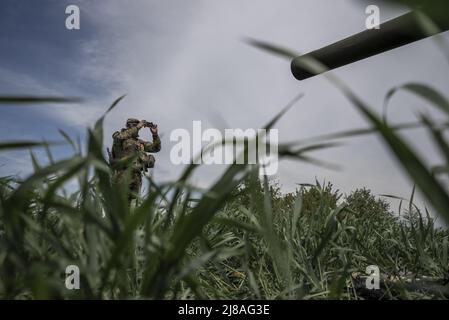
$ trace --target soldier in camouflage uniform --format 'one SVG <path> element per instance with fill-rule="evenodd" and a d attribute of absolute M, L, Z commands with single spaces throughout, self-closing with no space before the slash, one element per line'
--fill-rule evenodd
<path fill-rule="evenodd" d="M 111 158 L 111 165 L 115 172 L 114 177 L 114 182 L 117 183 L 124 181 L 128 167 L 119 164 L 120 160 L 126 160 L 127 157 L 137 156 L 136 160 L 131 164 L 130 173 L 130 180 L 129 190 L 130 188 L 129 202 L 136 198 L 140 190 L 142 182 L 142 173 L 148 169 L 154 167 L 155 158 L 147 153 L 152 153 L 159 152 L 161 148 L 161 142 L 158 133 L 157 126 L 144 120 L 140 121 L 137 119 L 129 118 L 126 123 L 126 128 L 121 129 L 121 131 L 114 132 L 113 136 L 113 142 Z M 139 139 L 139 130 L 144 127 L 149 127 L 152 134 L 152 143 Z"/>

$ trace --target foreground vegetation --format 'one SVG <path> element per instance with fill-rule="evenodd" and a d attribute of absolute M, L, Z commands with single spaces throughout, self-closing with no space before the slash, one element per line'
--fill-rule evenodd
<path fill-rule="evenodd" d="M 375 198 L 368 190 L 360 189 L 344 197 L 330 185 L 303 186 L 294 193 L 282 194 L 275 183 L 259 179 L 257 166 L 232 164 L 209 190 L 200 190 L 189 185 L 189 179 L 197 165 L 190 165 L 177 181 L 160 185 L 148 178 L 149 192 L 134 206 L 128 207 L 125 185 L 111 184 L 111 173 L 102 151 L 102 117 L 88 133 L 87 151 L 83 152 L 66 134 L 62 134 L 74 150 L 74 156 L 56 163 L 49 157 L 50 164 L 42 167 L 32 153 L 35 173 L 21 182 L 12 176 L 0 178 L 0 297 L 13 299 L 28 298 L 164 298 L 269 299 L 384 298 L 448 298 L 448 231 L 436 228 L 427 211 L 423 214 L 413 203 L 413 196 L 395 215 L 384 200 Z M 368 265 L 377 265 L 381 272 L 381 290 L 366 292 L 363 276 Z M 330 145 L 322 143 L 303 147 L 280 146 L 280 155 L 305 160 L 308 152 Z M 81 283 L 79 290 L 68 290 L 65 285 L 66 269 L 71 264 L 80 268 Z M 36 146 L 33 142 L 2 144 L 3 149 Z M 69 194 L 62 187 L 73 178 L 77 181 L 77 191 Z M 265 127 L 273 126 L 284 110 Z M 118 103 L 119 98 L 108 111 Z"/>
<path fill-rule="evenodd" d="M 246 165 L 230 165 L 222 176 L 207 190 L 199 190 L 188 183 L 197 165 L 189 165 L 177 181 L 159 184 L 149 179 L 149 191 L 136 205 L 129 208 L 124 185 L 111 184 L 111 171 L 104 157 L 103 136 L 103 123 L 105 115 L 120 102 L 120 97 L 87 133 L 87 150 L 83 150 L 62 131 L 62 135 L 73 148 L 74 155 L 64 160 L 54 162 L 48 151 L 50 164 L 42 166 L 31 152 L 35 173 L 23 180 L 12 177 L 0 177 L 0 299 L 85 298 L 113 299 L 124 298 L 188 299 L 195 298 L 239 299 L 436 299 L 449 297 L 448 230 L 437 228 L 426 207 L 422 210 L 413 204 L 413 193 L 409 201 L 403 200 L 397 212 L 392 212 L 386 201 L 374 197 L 368 190 L 359 189 L 344 197 L 329 184 L 305 186 L 290 194 L 282 194 L 275 183 L 258 179 L 258 167 Z M 309 152 L 335 145 L 327 140 L 373 133 L 378 134 L 432 207 L 434 214 L 449 224 L 449 193 L 439 177 L 449 174 L 449 146 L 445 132 L 448 126 L 449 102 L 442 94 L 422 83 L 410 83 L 394 88 L 387 93 L 386 102 L 399 90 L 409 91 L 437 107 L 445 119 L 436 121 L 424 113 L 418 115 L 418 122 L 410 124 L 391 125 L 381 118 L 339 79 L 331 74 L 324 74 L 366 119 L 370 127 L 322 137 L 312 144 L 310 140 L 279 146 L 279 156 L 325 165 L 309 156 Z M 426 164 L 397 131 L 417 126 L 428 129 L 432 142 L 442 154 L 442 164 Z M 381 273 L 381 289 L 373 291 L 366 291 L 364 275 L 367 265 L 377 265 Z M 79 290 L 68 290 L 65 285 L 66 269 L 71 264 L 80 268 L 81 284 Z M 0 103 L 71 102 L 61 98 L 0 97 Z M 17 148 L 48 147 L 47 143 L 23 141 L 0 143 L 0 151 Z M 298 54 L 266 43 L 251 41 L 255 46 L 290 59 Z M 320 74 L 326 68 L 317 61 L 311 61 L 305 67 Z M 64 193 L 64 184 L 74 180 L 78 183 L 76 192 Z M 265 128 L 270 129 L 288 108 L 284 108 Z M 432 27 L 428 20 L 425 27 Z"/>

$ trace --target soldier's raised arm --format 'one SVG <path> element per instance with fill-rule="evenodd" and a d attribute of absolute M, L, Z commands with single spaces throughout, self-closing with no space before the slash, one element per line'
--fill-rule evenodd
<path fill-rule="evenodd" d="M 144 148 L 145 152 L 149 152 L 153 153 L 158 152 L 161 150 L 161 141 L 158 135 L 156 134 L 155 136 L 153 133 L 152 140 L 154 141 L 150 142 L 144 142 Z"/>
<path fill-rule="evenodd" d="M 137 135 L 138 131 L 144 126 L 143 122 L 139 122 L 137 125 L 129 128 L 123 129 L 119 132 L 119 131 L 114 132 L 113 136 L 112 134 L 113 139 L 124 140 L 132 138 L 132 137 Z"/>
<path fill-rule="evenodd" d="M 147 152 L 153 152 L 151 153 L 159 152 L 161 148 L 161 141 L 158 135 L 158 130 L 157 125 L 152 125 L 150 128 L 150 130 L 152 134 L 152 142 L 145 142 L 144 145 L 144 150 Z"/>

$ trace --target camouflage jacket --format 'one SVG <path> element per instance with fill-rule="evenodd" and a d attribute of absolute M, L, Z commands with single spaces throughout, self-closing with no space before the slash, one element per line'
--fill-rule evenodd
<path fill-rule="evenodd" d="M 161 142 L 158 135 L 153 135 L 153 141 L 149 142 L 139 139 L 138 134 L 139 129 L 136 127 L 126 129 L 122 129 L 121 131 L 117 131 L 113 133 L 112 159 L 111 164 L 113 168 L 117 170 L 124 169 L 113 165 L 118 161 L 123 160 L 137 154 L 137 159 L 133 164 L 133 168 L 140 171 L 144 169 L 146 162 L 148 162 L 150 157 L 147 153 L 148 152 L 152 153 L 159 152 L 161 148 Z"/>

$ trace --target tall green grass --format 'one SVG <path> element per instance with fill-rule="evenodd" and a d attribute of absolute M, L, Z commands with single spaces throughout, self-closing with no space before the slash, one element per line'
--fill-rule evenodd
<path fill-rule="evenodd" d="M 207 190 L 198 190 L 188 182 L 197 165 L 189 165 L 177 181 L 160 185 L 149 178 L 149 192 L 129 209 L 124 185 L 111 184 L 111 172 L 103 154 L 103 121 L 107 113 L 119 103 L 121 96 L 88 132 L 87 150 L 83 151 L 63 131 L 60 136 L 73 146 L 74 154 L 66 159 L 43 166 L 32 156 L 35 173 L 23 180 L 9 177 L 0 178 L 0 297 L 10 299 L 97 299 L 145 298 L 168 299 L 212 298 L 217 299 L 320 299 L 333 298 L 356 299 L 370 297 L 358 289 L 357 274 L 363 273 L 367 265 L 377 264 L 385 278 L 385 288 L 378 298 L 447 298 L 448 260 L 448 232 L 435 227 L 433 219 L 411 203 L 406 209 L 399 209 L 404 217 L 393 214 L 384 200 L 375 199 L 367 190 L 358 190 L 344 199 L 331 185 L 303 186 L 294 193 L 282 194 L 278 186 L 265 180 L 260 181 L 257 166 L 231 164 L 221 177 Z M 307 153 L 330 145 L 318 143 L 313 145 L 286 144 L 279 148 L 281 157 L 295 157 L 299 160 L 310 160 Z M 65 286 L 65 267 L 76 264 L 81 270 L 81 285 L 79 290 L 68 290 Z M 39 142 L 2 143 L 2 149 L 41 146 Z M 65 183 L 72 180 L 77 181 L 78 189 L 70 195 L 62 191 Z M 266 127 L 270 128 L 288 108 L 284 108 Z"/>

